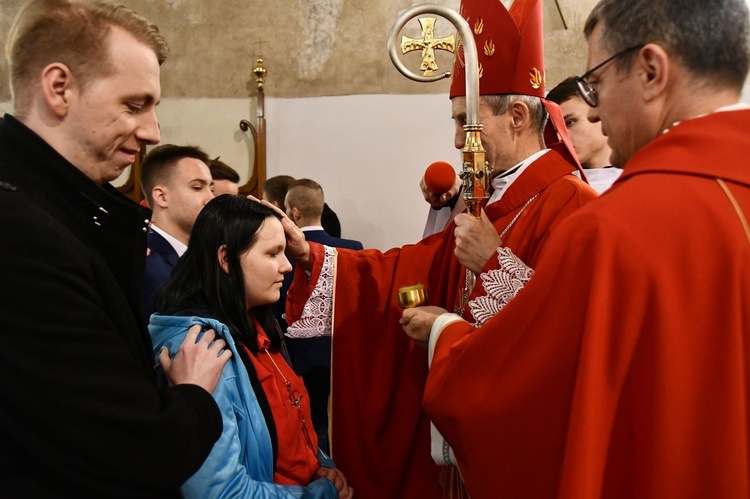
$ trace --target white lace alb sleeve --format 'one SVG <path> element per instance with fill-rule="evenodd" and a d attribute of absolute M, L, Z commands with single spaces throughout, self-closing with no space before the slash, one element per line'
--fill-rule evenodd
<path fill-rule="evenodd" d="M 530 279 L 533 274 L 533 269 L 529 267 L 516 256 L 512 252 L 509 248 L 501 247 L 497 250 L 500 267 L 489 271 L 480 275 L 486 295 L 480 296 L 470 301 L 468 305 L 472 315 L 476 321 L 473 326 L 478 327 L 484 324 L 512 300 Z"/>
<path fill-rule="evenodd" d="M 288 325 L 286 336 L 290 338 L 309 338 L 325 336 L 332 336 L 332 309 L 335 268 L 335 247 L 324 246 L 325 254 L 320 276 L 311 295 L 305 304 L 300 319 Z"/>
<path fill-rule="evenodd" d="M 431 447 L 431 456 L 436 464 L 442 466 L 456 466 L 456 460 L 452 449 L 431 421 L 430 425 Z M 444 329 L 451 323 L 464 320 L 460 316 L 451 313 L 447 313 L 439 316 L 432 325 L 428 346 L 428 365 L 432 364 L 433 357 L 437 342 Z"/>

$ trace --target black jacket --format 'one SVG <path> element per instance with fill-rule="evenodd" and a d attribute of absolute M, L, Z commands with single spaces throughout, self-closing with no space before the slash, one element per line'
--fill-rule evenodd
<path fill-rule="evenodd" d="M 124 197 L 109 185 L 98 186 L 29 129 L 7 114 L 0 124 L 0 290 L 0 497 L 151 497 L 171 495 L 201 464 L 222 432 L 220 413 L 210 394 L 198 386 L 184 385 L 165 389 L 157 387 L 150 338 L 139 318 L 140 284 L 143 273 L 146 248 L 144 232 L 150 212 Z"/>

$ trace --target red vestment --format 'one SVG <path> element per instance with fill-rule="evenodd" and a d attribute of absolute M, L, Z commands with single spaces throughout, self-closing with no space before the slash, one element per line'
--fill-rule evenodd
<path fill-rule="evenodd" d="M 427 373 L 427 353 L 407 337 L 399 323 L 402 312 L 396 301 L 398 287 L 423 283 L 430 294 L 428 304 L 453 310 L 462 270 L 454 255 L 453 225 L 417 243 L 383 253 L 376 250 L 337 250 L 333 315 L 331 445 L 333 457 L 361 498 L 431 498 L 443 496 L 437 480 L 437 468 L 430 456 L 429 421 L 420 407 Z M 505 242 L 527 264 L 534 265 L 551 229 L 566 216 L 596 197 L 596 193 L 571 173 L 575 168 L 553 150 L 531 163 L 499 201 L 487 207 L 487 215 L 500 233 L 521 210 L 528 200 L 539 194 L 526 208 L 505 237 Z M 299 265 L 287 298 L 287 315 L 290 323 L 297 320 L 319 277 L 323 258 L 323 247 L 311 243 L 313 268 L 309 281 Z"/>
<path fill-rule="evenodd" d="M 453 449 L 468 490 L 473 499 L 505 497 L 622 498 L 731 498 L 750 497 L 750 235 L 744 232 L 741 217 L 715 177 L 723 179 L 746 217 L 750 212 L 750 110 L 721 112 L 682 122 L 644 147 L 629 161 L 620 180 L 599 199 L 566 219 L 551 237 L 528 285 L 501 311 L 478 330 L 461 321 L 446 327 L 437 341 L 424 398 L 426 411 Z"/>

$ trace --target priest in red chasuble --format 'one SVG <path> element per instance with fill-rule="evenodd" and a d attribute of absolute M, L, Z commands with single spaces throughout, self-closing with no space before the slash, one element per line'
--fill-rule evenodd
<path fill-rule="evenodd" d="M 431 364 L 424 400 L 425 411 L 452 447 L 471 498 L 750 498 L 750 160 L 750 107 L 738 103 L 750 62 L 746 1 L 602 0 L 586 20 L 589 71 L 577 81 L 582 95 L 590 106 L 589 120 L 600 120 L 612 150 L 612 164 L 625 167 L 621 178 L 599 199 L 568 217 L 552 232 L 530 280 L 511 302 L 479 329 L 457 316 L 416 309 L 404 311 L 407 333 L 420 342 L 429 338 Z"/>
<path fill-rule="evenodd" d="M 544 80 L 541 0 L 517 0 L 508 12 L 498 0 L 466 0 L 461 9 L 476 38 L 481 66 L 479 119 L 483 125 L 482 140 L 493 174 L 493 191 L 481 219 L 464 214 L 442 232 L 414 244 L 384 252 L 373 250 L 351 251 L 304 243 L 295 256 L 301 262 L 287 298 L 288 335 L 298 338 L 332 333 L 331 452 L 360 498 L 442 498 L 436 462 L 451 464 L 450 450 L 440 442 L 432 459 L 429 421 L 421 407 L 428 367 L 426 350 L 409 340 L 399 323 L 403 311 L 396 302 L 399 287 L 422 283 L 428 290 L 428 304 L 454 310 L 460 285 L 465 280 L 462 264 L 477 273 L 484 271 L 493 281 L 503 259 L 518 268 L 518 262 L 534 268 L 552 231 L 562 220 L 598 195 L 572 172 L 578 169 L 557 105 L 544 101 Z M 456 130 L 456 148 L 464 147 L 466 108 L 463 53 L 458 52 L 450 95 Z M 481 323 L 499 308 L 498 300 L 486 298 L 485 283 L 479 278 L 468 303 L 458 309 L 468 321 Z M 474 244 L 456 259 L 456 237 Z M 553 117 L 547 146 L 543 137 L 549 109 Z M 290 228 L 290 249 L 295 252 L 294 231 Z"/>

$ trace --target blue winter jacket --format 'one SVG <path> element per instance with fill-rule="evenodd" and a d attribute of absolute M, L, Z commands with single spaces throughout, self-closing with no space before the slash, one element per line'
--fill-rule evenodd
<path fill-rule="evenodd" d="M 273 453 L 270 435 L 245 367 L 239 355 L 226 325 L 214 319 L 192 316 L 165 316 L 154 314 L 150 320 L 149 330 L 152 338 L 155 361 L 158 366 L 158 353 L 165 345 L 173 358 L 191 326 L 199 323 L 205 329 L 213 329 L 219 337 L 224 337 L 233 356 L 224 367 L 219 383 L 213 394 L 222 414 L 223 429 L 222 434 L 201 468 L 182 485 L 181 494 L 186 498 L 303 498 L 308 499 L 339 498 L 334 483 L 325 478 L 319 479 L 304 487 L 273 484 Z"/>

